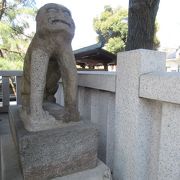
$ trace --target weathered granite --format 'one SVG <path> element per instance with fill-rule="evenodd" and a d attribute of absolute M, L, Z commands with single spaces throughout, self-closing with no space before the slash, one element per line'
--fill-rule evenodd
<path fill-rule="evenodd" d="M 67 8 L 58 4 L 50 3 L 45 5 L 39 9 L 36 18 L 37 25 L 36 28 L 36 32 L 28 49 L 25 57 L 24 64 L 22 82 L 21 89 L 22 101 L 22 105 L 21 116 L 24 123 L 25 127 L 28 131 L 37 131 L 41 130 L 55 128 L 58 124 L 58 117 L 63 117 L 63 122 L 79 121 L 79 115 L 77 105 L 77 73 L 75 60 L 71 45 L 71 42 L 73 38 L 75 29 L 75 25 L 70 12 Z M 58 86 L 58 82 L 61 76 L 62 77 L 64 92 L 64 110 L 59 112 L 61 115 L 54 117 L 47 111 L 43 109 L 43 101 L 55 102 L 54 94 L 56 93 Z"/>
<path fill-rule="evenodd" d="M 97 167 L 92 169 L 87 170 L 80 172 L 65 176 L 61 177 L 54 178 L 53 180 L 112 180 L 111 172 L 109 168 L 101 161 L 98 161 Z"/>
<path fill-rule="evenodd" d="M 2 146 L 1 149 L 1 160 L 2 174 L 1 179 L 4 180 L 23 180 L 23 177 L 21 172 L 19 163 L 16 150 L 14 146 L 14 144 L 10 136 L 11 135 L 2 135 L 4 136 L 0 136 L 0 141 Z M 79 172 L 68 175 L 67 176 L 59 177 L 52 178 L 51 180 L 112 180 L 111 175 L 110 169 L 105 165 L 102 161 L 98 160 L 97 167 Z"/>
<path fill-rule="evenodd" d="M 116 74 L 109 72 L 94 72 L 84 71 L 82 72 L 78 72 L 78 81 L 79 85 L 78 90 L 78 105 L 82 120 L 88 120 L 94 123 L 98 129 L 99 133 L 98 146 L 98 156 L 111 170 L 113 166 L 114 137 L 114 133 L 115 105 L 115 84 Z M 63 99 L 62 82 L 59 83 L 59 88 L 56 94 L 57 102 L 63 106 Z"/>
<path fill-rule="evenodd" d="M 25 180 L 41 180 L 50 178 L 58 176 L 62 176 L 76 172 L 96 167 L 97 163 L 97 145 L 98 133 L 96 128 L 92 124 L 80 122 L 73 123 L 69 123 L 64 126 L 58 128 L 36 132 L 30 132 L 25 129 L 21 120 L 20 119 L 18 111 L 18 107 L 10 107 L 9 113 L 10 117 L 9 117 L 11 129 L 19 154 L 24 177 Z"/>
<path fill-rule="evenodd" d="M 141 50 L 136 50 L 124 52 L 118 54 L 117 63 L 116 91 L 115 118 L 115 136 L 113 162 L 113 176 L 114 180 L 120 180 L 118 179 L 127 180 L 137 180 L 158 179 L 153 175 L 156 175 L 158 167 L 157 160 L 158 162 L 158 144 L 160 133 L 159 129 L 160 127 L 160 123 L 159 119 L 161 115 L 161 105 L 158 103 L 153 103 L 145 99 L 139 97 L 140 76 L 143 74 L 152 72 L 153 71 L 165 71 L 165 53 L 148 50 L 139 49 Z"/>
<path fill-rule="evenodd" d="M 139 93 L 140 97 L 148 98 L 149 99 L 153 99 L 166 102 L 180 104 L 180 73 L 178 72 L 173 72 L 169 73 L 165 72 L 152 72 L 150 73 L 149 73 L 141 75 L 140 80 L 140 91 Z"/>
<path fill-rule="evenodd" d="M 163 102 L 162 108 L 161 125 L 161 135 L 159 149 L 159 159 L 158 164 L 159 162 L 158 170 L 158 174 L 157 179 L 160 180 L 179 180 L 180 178 L 180 104 L 176 104 Z"/>

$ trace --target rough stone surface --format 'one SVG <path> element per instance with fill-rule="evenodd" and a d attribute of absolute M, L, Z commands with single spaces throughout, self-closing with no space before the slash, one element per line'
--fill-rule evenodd
<path fill-rule="evenodd" d="M 57 120 L 62 120 L 56 117 L 63 117 L 63 122 L 75 121 L 79 121 L 79 115 L 77 107 L 77 74 L 75 60 L 72 49 L 71 44 L 72 39 L 74 35 L 75 26 L 69 10 L 65 7 L 61 5 L 51 3 L 45 5 L 39 9 L 36 17 L 37 27 L 35 35 L 28 49 L 25 57 L 23 73 L 21 90 L 22 100 L 22 106 L 21 115 L 26 129 L 30 131 L 35 131 L 53 128 L 57 126 Z M 64 110 L 59 112 L 63 115 L 61 115 L 54 117 L 47 111 L 43 110 L 43 101 L 55 102 L 54 94 L 56 93 L 58 86 L 58 82 L 61 76 L 62 78 L 64 90 L 64 99 L 65 105 Z"/>
<path fill-rule="evenodd" d="M 104 71 L 106 72 L 100 71 L 79 71 L 78 74 L 78 85 L 83 87 L 87 87 L 95 89 L 103 90 L 106 91 L 115 92 L 115 85 L 116 73 L 114 72 L 110 72 Z"/>
<path fill-rule="evenodd" d="M 62 176 L 76 172 L 96 167 L 97 161 L 97 140 L 98 136 L 97 129 L 91 124 L 86 124 L 82 122 L 70 123 L 65 127 L 58 128 L 36 132 L 30 132 L 25 129 L 18 115 L 18 107 L 10 107 L 10 122 L 12 134 L 17 146 L 21 162 L 23 173 L 25 180 L 41 180 L 50 178 L 58 176 Z"/>
<path fill-rule="evenodd" d="M 78 88 L 78 105 L 80 116 L 82 120 L 88 120 L 94 123 L 98 129 L 99 134 L 98 143 L 98 157 L 105 163 L 106 163 L 109 168 L 112 169 L 113 165 L 114 138 L 114 134 L 115 104 L 115 80 L 116 74 L 107 72 L 90 72 L 84 71 L 82 72 L 78 72 L 79 87 Z M 63 105 L 63 99 L 62 83 L 60 82 L 58 91 L 56 95 L 58 104 Z"/>
<path fill-rule="evenodd" d="M 158 163 L 158 155 L 160 127 L 161 107 L 160 103 L 153 102 L 139 97 L 139 79 L 142 74 L 147 73 L 154 71 L 165 71 L 165 53 L 147 50 L 134 50 L 127 52 L 119 53 L 117 61 L 116 96 L 116 105 L 115 132 L 115 136 L 113 166 L 113 171 L 114 179 L 117 180 L 121 179 L 126 180 L 136 180 L 157 179 L 157 177 L 151 177 L 157 175 Z"/>
<path fill-rule="evenodd" d="M 111 173 L 110 169 L 104 164 L 100 161 L 99 160 L 96 168 L 95 168 L 80 172 L 70 175 L 66 175 L 68 176 L 54 178 L 53 180 L 112 180 Z"/>
<path fill-rule="evenodd" d="M 161 131 L 161 135 L 159 151 L 159 161 L 158 176 L 158 180 L 179 180 L 180 178 L 180 105 L 178 104 L 167 103 L 163 103 L 162 108 Z"/>
<path fill-rule="evenodd" d="M 0 141 L 2 146 L 1 150 L 1 154 L 2 160 L 1 158 L 1 163 L 2 169 L 1 167 L 2 173 L 1 171 L 2 175 L 0 177 L 3 180 L 23 180 L 23 176 L 21 172 L 20 165 L 18 159 L 18 155 L 11 137 L 9 136 L 11 135 L 4 135 L 0 137 Z M 53 178 L 50 180 L 112 180 L 111 177 L 111 173 L 109 168 L 104 164 L 100 161 L 98 159 L 97 167 L 96 167 L 92 169 L 85 170 L 81 172 L 74 173 L 66 176 Z"/>
<path fill-rule="evenodd" d="M 2 145 L 1 151 L 2 161 L 1 159 L 2 170 L 2 174 L 1 179 L 4 180 L 23 180 L 23 177 L 21 172 L 19 163 L 18 158 L 17 152 L 14 146 L 14 144 L 10 135 L 4 135 L 0 137 L 0 141 Z M 100 161 L 98 159 L 97 167 L 96 167 L 92 169 L 85 170 L 81 172 L 73 173 L 73 174 L 61 177 L 52 178 L 51 180 L 112 180 L 111 177 L 111 173 L 109 168 L 104 164 Z"/>
<path fill-rule="evenodd" d="M 156 100 L 169 102 L 173 103 L 180 104 L 180 73 L 178 72 L 173 72 L 169 73 L 165 72 L 155 72 L 151 73 L 145 74 L 140 77 L 140 97 L 143 97 Z"/>

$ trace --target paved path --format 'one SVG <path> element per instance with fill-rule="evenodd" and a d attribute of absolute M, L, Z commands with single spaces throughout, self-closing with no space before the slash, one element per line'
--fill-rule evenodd
<path fill-rule="evenodd" d="M 9 124 L 8 119 L 8 114 L 6 113 L 0 113 L 0 179 L 4 180 L 3 179 L 2 174 L 3 169 L 2 167 L 2 163 L 3 159 L 1 154 L 2 148 L 2 143 L 1 138 L 4 136 L 6 136 L 10 134 Z"/>
<path fill-rule="evenodd" d="M 3 135 L 11 133 L 10 132 L 9 124 L 8 119 L 8 113 L 0 113 L 0 136 Z"/>

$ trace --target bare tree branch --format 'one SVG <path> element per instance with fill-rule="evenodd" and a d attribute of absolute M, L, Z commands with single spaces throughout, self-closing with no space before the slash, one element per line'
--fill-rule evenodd
<path fill-rule="evenodd" d="M 4 58 L 4 56 L 2 50 L 0 48 L 0 57 Z"/>
<path fill-rule="evenodd" d="M 22 58 L 22 53 L 17 51 L 11 50 L 6 49 L 8 48 L 1 48 L 0 50 L 1 52 L 4 51 L 12 53 L 19 54 Z"/>
<path fill-rule="evenodd" d="M 2 0 L 1 4 L 0 2 L 1 7 L 0 12 L 0 21 L 5 11 L 6 7 L 6 0 Z"/>
<path fill-rule="evenodd" d="M 11 29 L 19 34 L 24 35 L 26 37 L 31 39 L 33 37 L 28 35 L 27 35 L 22 32 L 23 31 L 18 31 L 18 30 L 10 26 L 9 26 Z"/>

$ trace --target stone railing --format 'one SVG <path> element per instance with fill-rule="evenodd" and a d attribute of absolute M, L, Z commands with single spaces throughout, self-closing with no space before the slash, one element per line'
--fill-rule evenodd
<path fill-rule="evenodd" d="M 11 77 L 15 77 L 15 85 L 16 85 L 14 90 L 17 105 L 18 104 L 22 103 L 21 102 L 20 89 L 19 90 L 20 86 L 20 80 L 22 75 L 22 71 L 0 71 L 0 75 L 2 82 L 0 82 L 1 84 L 0 83 L 1 89 L 0 98 L 2 102 L 1 101 L 0 112 L 8 112 L 8 110 L 10 102 L 10 87 L 13 83 L 10 78 Z M 11 87 L 11 89 L 13 88 L 15 87 Z"/>
<path fill-rule="evenodd" d="M 178 180 L 180 177 L 180 82 L 180 73 L 169 73 L 165 72 L 165 53 L 145 50 L 135 50 L 129 52 L 119 53 L 118 56 L 117 75 L 116 79 L 115 118 L 115 137 L 113 161 L 113 171 L 114 179 L 117 180 L 121 179 L 124 180 Z"/>
<path fill-rule="evenodd" d="M 85 121 L 90 121 L 96 124 L 99 130 L 99 147 L 98 154 L 99 158 L 105 162 L 112 169 L 113 164 L 112 163 L 114 136 L 114 130 L 115 108 L 115 81 L 116 77 L 115 73 L 108 72 L 88 71 L 82 71 L 78 73 L 78 83 L 79 87 L 78 96 L 79 112 L 80 110 L 81 119 Z M 59 104 L 64 105 L 63 98 L 62 84 L 60 83 L 59 89 L 56 95 L 56 99 Z"/>
<path fill-rule="evenodd" d="M 105 162 L 111 169 L 115 180 L 180 180 L 180 73 L 167 73 L 165 66 L 165 54 L 160 52 L 147 50 L 136 50 L 132 51 L 119 53 L 117 61 L 117 73 L 101 72 L 78 72 L 78 78 L 79 84 L 78 99 L 79 109 L 82 120 L 95 122 L 99 130 L 99 147 L 98 154 L 99 158 Z M 61 82 L 56 96 L 57 102 L 62 105 L 64 104 L 62 86 Z"/>
<path fill-rule="evenodd" d="M 104 72 L 79 72 L 79 107 L 81 116 L 83 120 L 89 120 L 95 123 L 99 129 L 100 134 L 99 143 L 99 158 L 105 162 L 111 169 L 115 180 L 175 180 L 179 180 L 180 176 L 180 82 L 180 73 L 167 73 L 165 66 L 165 53 L 147 50 L 136 50 L 132 51 L 119 53 L 117 61 L 117 70 L 116 74 Z M 58 97 L 59 104 L 63 104 L 63 94 L 59 92 Z M 62 84 L 59 88 L 62 89 Z"/>
<path fill-rule="evenodd" d="M 157 106 L 156 110 L 154 108 L 154 113 L 156 113 L 158 108 L 161 116 L 160 117 L 157 113 L 156 117 L 158 122 L 153 122 L 152 118 L 152 127 L 154 127 L 155 132 L 151 131 L 154 133 L 154 138 L 151 145 L 151 148 L 155 147 L 158 147 L 158 151 L 154 151 L 153 148 L 151 152 L 151 158 L 156 154 L 156 170 L 155 167 L 155 161 L 151 163 L 151 169 L 154 169 L 151 173 L 151 177 L 162 180 L 168 180 L 170 179 L 175 180 L 180 178 L 180 73 L 153 72 L 155 73 L 144 74 L 140 78 L 140 85 L 139 96 L 143 98 L 151 100 L 153 108 Z M 155 177 L 153 173 L 157 174 Z M 156 99 L 156 102 L 152 101 Z M 151 111 L 151 116 L 153 113 Z M 156 104 L 159 103 L 159 105 Z"/>

